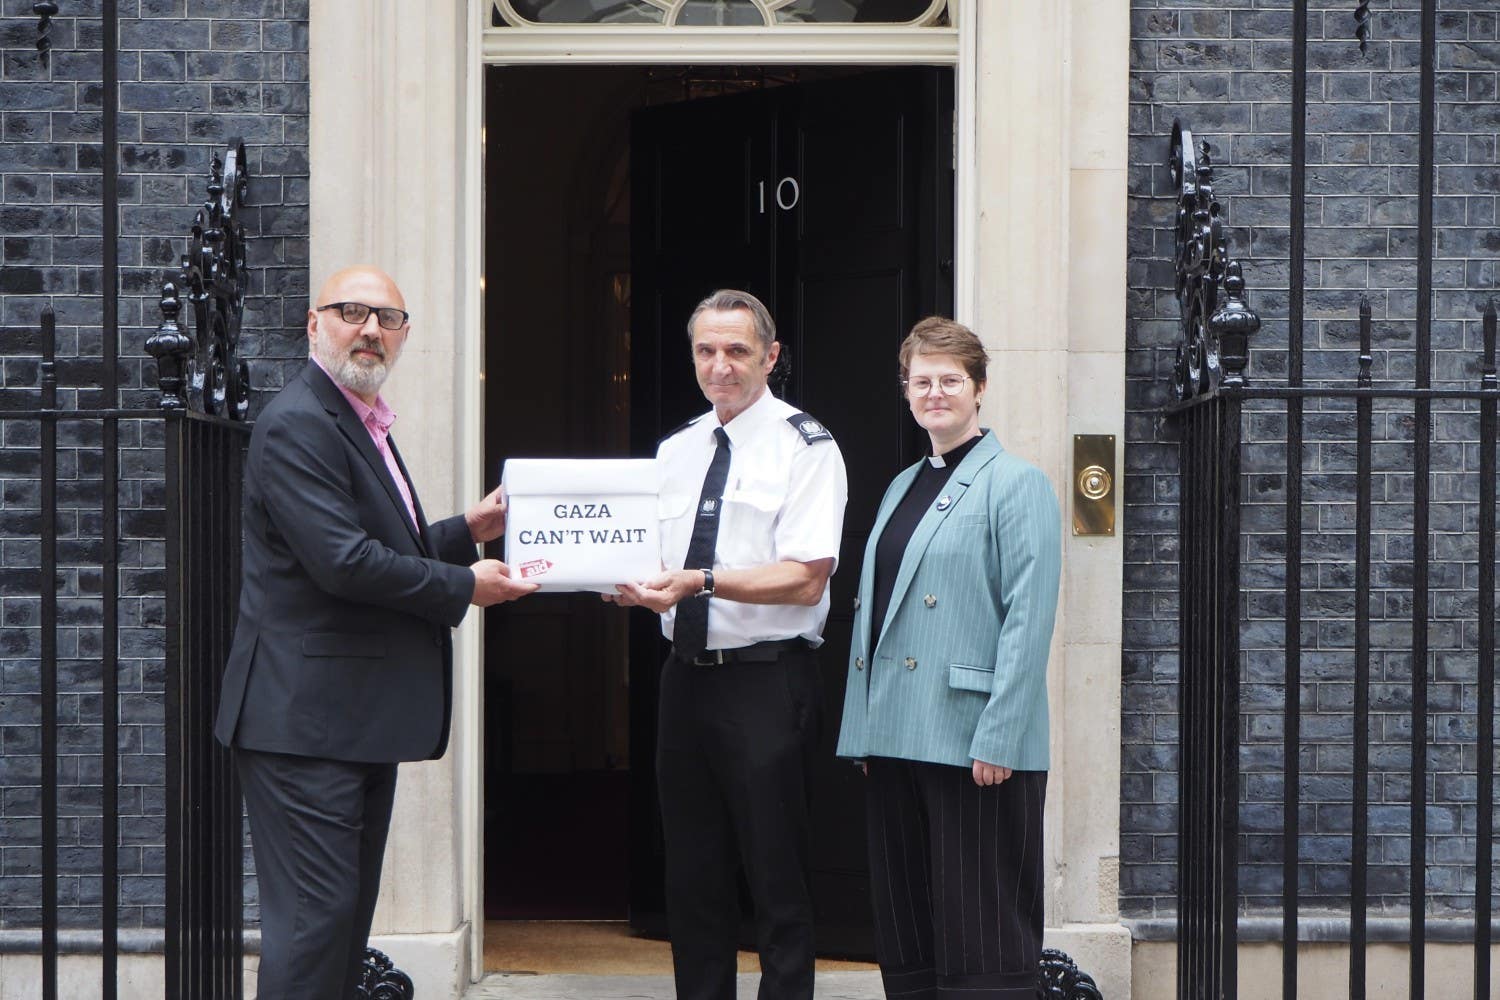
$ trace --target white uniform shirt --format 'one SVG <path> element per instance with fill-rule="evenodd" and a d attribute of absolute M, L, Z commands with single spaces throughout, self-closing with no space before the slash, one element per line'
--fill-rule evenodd
<path fill-rule="evenodd" d="M 809 441 L 787 419 L 800 412 L 768 392 L 724 426 L 730 442 L 730 465 L 724 494 L 713 569 L 746 569 L 786 560 L 806 562 L 839 556 L 848 479 L 841 454 L 833 439 Z M 666 439 L 658 446 L 660 539 L 663 566 L 668 570 L 704 568 L 684 566 L 706 473 L 717 446 L 712 432 L 721 425 L 712 411 Z M 743 604 L 714 596 L 709 603 L 707 650 L 736 648 L 762 641 L 802 637 L 819 646 L 830 603 L 827 587 L 817 606 Z M 675 607 L 662 614 L 663 635 L 671 639 L 675 622 Z"/>

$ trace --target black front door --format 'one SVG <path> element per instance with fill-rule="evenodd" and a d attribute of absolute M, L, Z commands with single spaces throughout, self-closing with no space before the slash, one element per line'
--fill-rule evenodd
<path fill-rule="evenodd" d="M 660 436 L 707 408 L 692 373 L 685 322 L 694 305 L 716 287 L 742 287 L 768 303 L 790 366 L 781 395 L 831 429 L 847 463 L 850 494 L 840 563 L 832 583 L 832 606 L 821 656 L 827 712 L 814 781 L 813 871 L 820 952 L 855 956 L 872 954 L 861 778 L 856 769 L 834 757 L 861 557 L 880 497 L 895 474 L 919 455 L 921 446 L 898 388 L 897 348 L 915 320 L 932 313 L 952 314 L 952 77 L 945 71 L 902 68 L 647 109 L 632 122 L 632 451 L 651 455 Z M 656 681 L 665 651 L 656 617 L 637 611 L 631 626 L 632 804 L 631 924 L 650 933 L 663 931 L 662 848 L 654 784 Z"/>

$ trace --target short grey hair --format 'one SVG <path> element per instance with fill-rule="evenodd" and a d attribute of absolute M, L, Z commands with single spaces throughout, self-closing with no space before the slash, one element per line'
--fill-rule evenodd
<path fill-rule="evenodd" d="M 768 351 L 776 338 L 776 325 L 765 305 L 755 296 L 747 292 L 734 289 L 718 289 L 698 303 L 687 321 L 687 332 L 691 340 L 695 322 L 702 313 L 709 311 L 723 311 L 746 310 L 751 314 L 754 329 L 763 351 Z"/>

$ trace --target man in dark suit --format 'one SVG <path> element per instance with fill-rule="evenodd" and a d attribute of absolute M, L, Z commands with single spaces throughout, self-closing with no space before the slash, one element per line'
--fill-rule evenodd
<path fill-rule="evenodd" d="M 351 268 L 331 276 L 307 313 L 310 362 L 268 405 L 255 424 L 245 471 L 242 593 L 216 728 L 218 740 L 233 747 L 249 817 L 260 890 L 261 932 L 259 1000 L 344 1000 L 352 995 L 374 911 L 399 762 L 440 757 L 445 751 L 451 714 L 451 635 L 470 605 L 483 607 L 519 597 L 536 586 L 511 580 L 502 562 L 479 558 L 477 546 L 504 533 L 505 502 L 498 488 L 463 514 L 428 525 L 388 428 L 395 417 L 378 393 L 411 331 L 403 297 L 390 277 L 374 268 Z"/>

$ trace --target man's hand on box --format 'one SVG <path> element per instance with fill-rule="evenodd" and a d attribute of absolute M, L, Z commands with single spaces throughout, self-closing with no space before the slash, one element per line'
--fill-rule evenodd
<path fill-rule="evenodd" d="M 657 613 L 665 612 L 685 598 L 695 595 L 703 586 L 703 574 L 697 570 L 680 570 L 665 572 L 640 584 L 628 583 L 616 585 L 617 595 L 601 594 L 605 601 L 623 606 L 643 606 Z"/>
<path fill-rule="evenodd" d="M 504 534 L 506 523 L 507 505 L 503 487 L 498 487 L 466 511 L 464 516 L 472 538 L 476 544 L 483 544 L 499 537 Z"/>
<path fill-rule="evenodd" d="M 475 578 L 475 586 L 471 604 L 480 608 L 513 600 L 531 593 L 538 589 L 538 584 L 511 579 L 505 563 L 494 559 L 482 559 L 470 566 Z"/>

